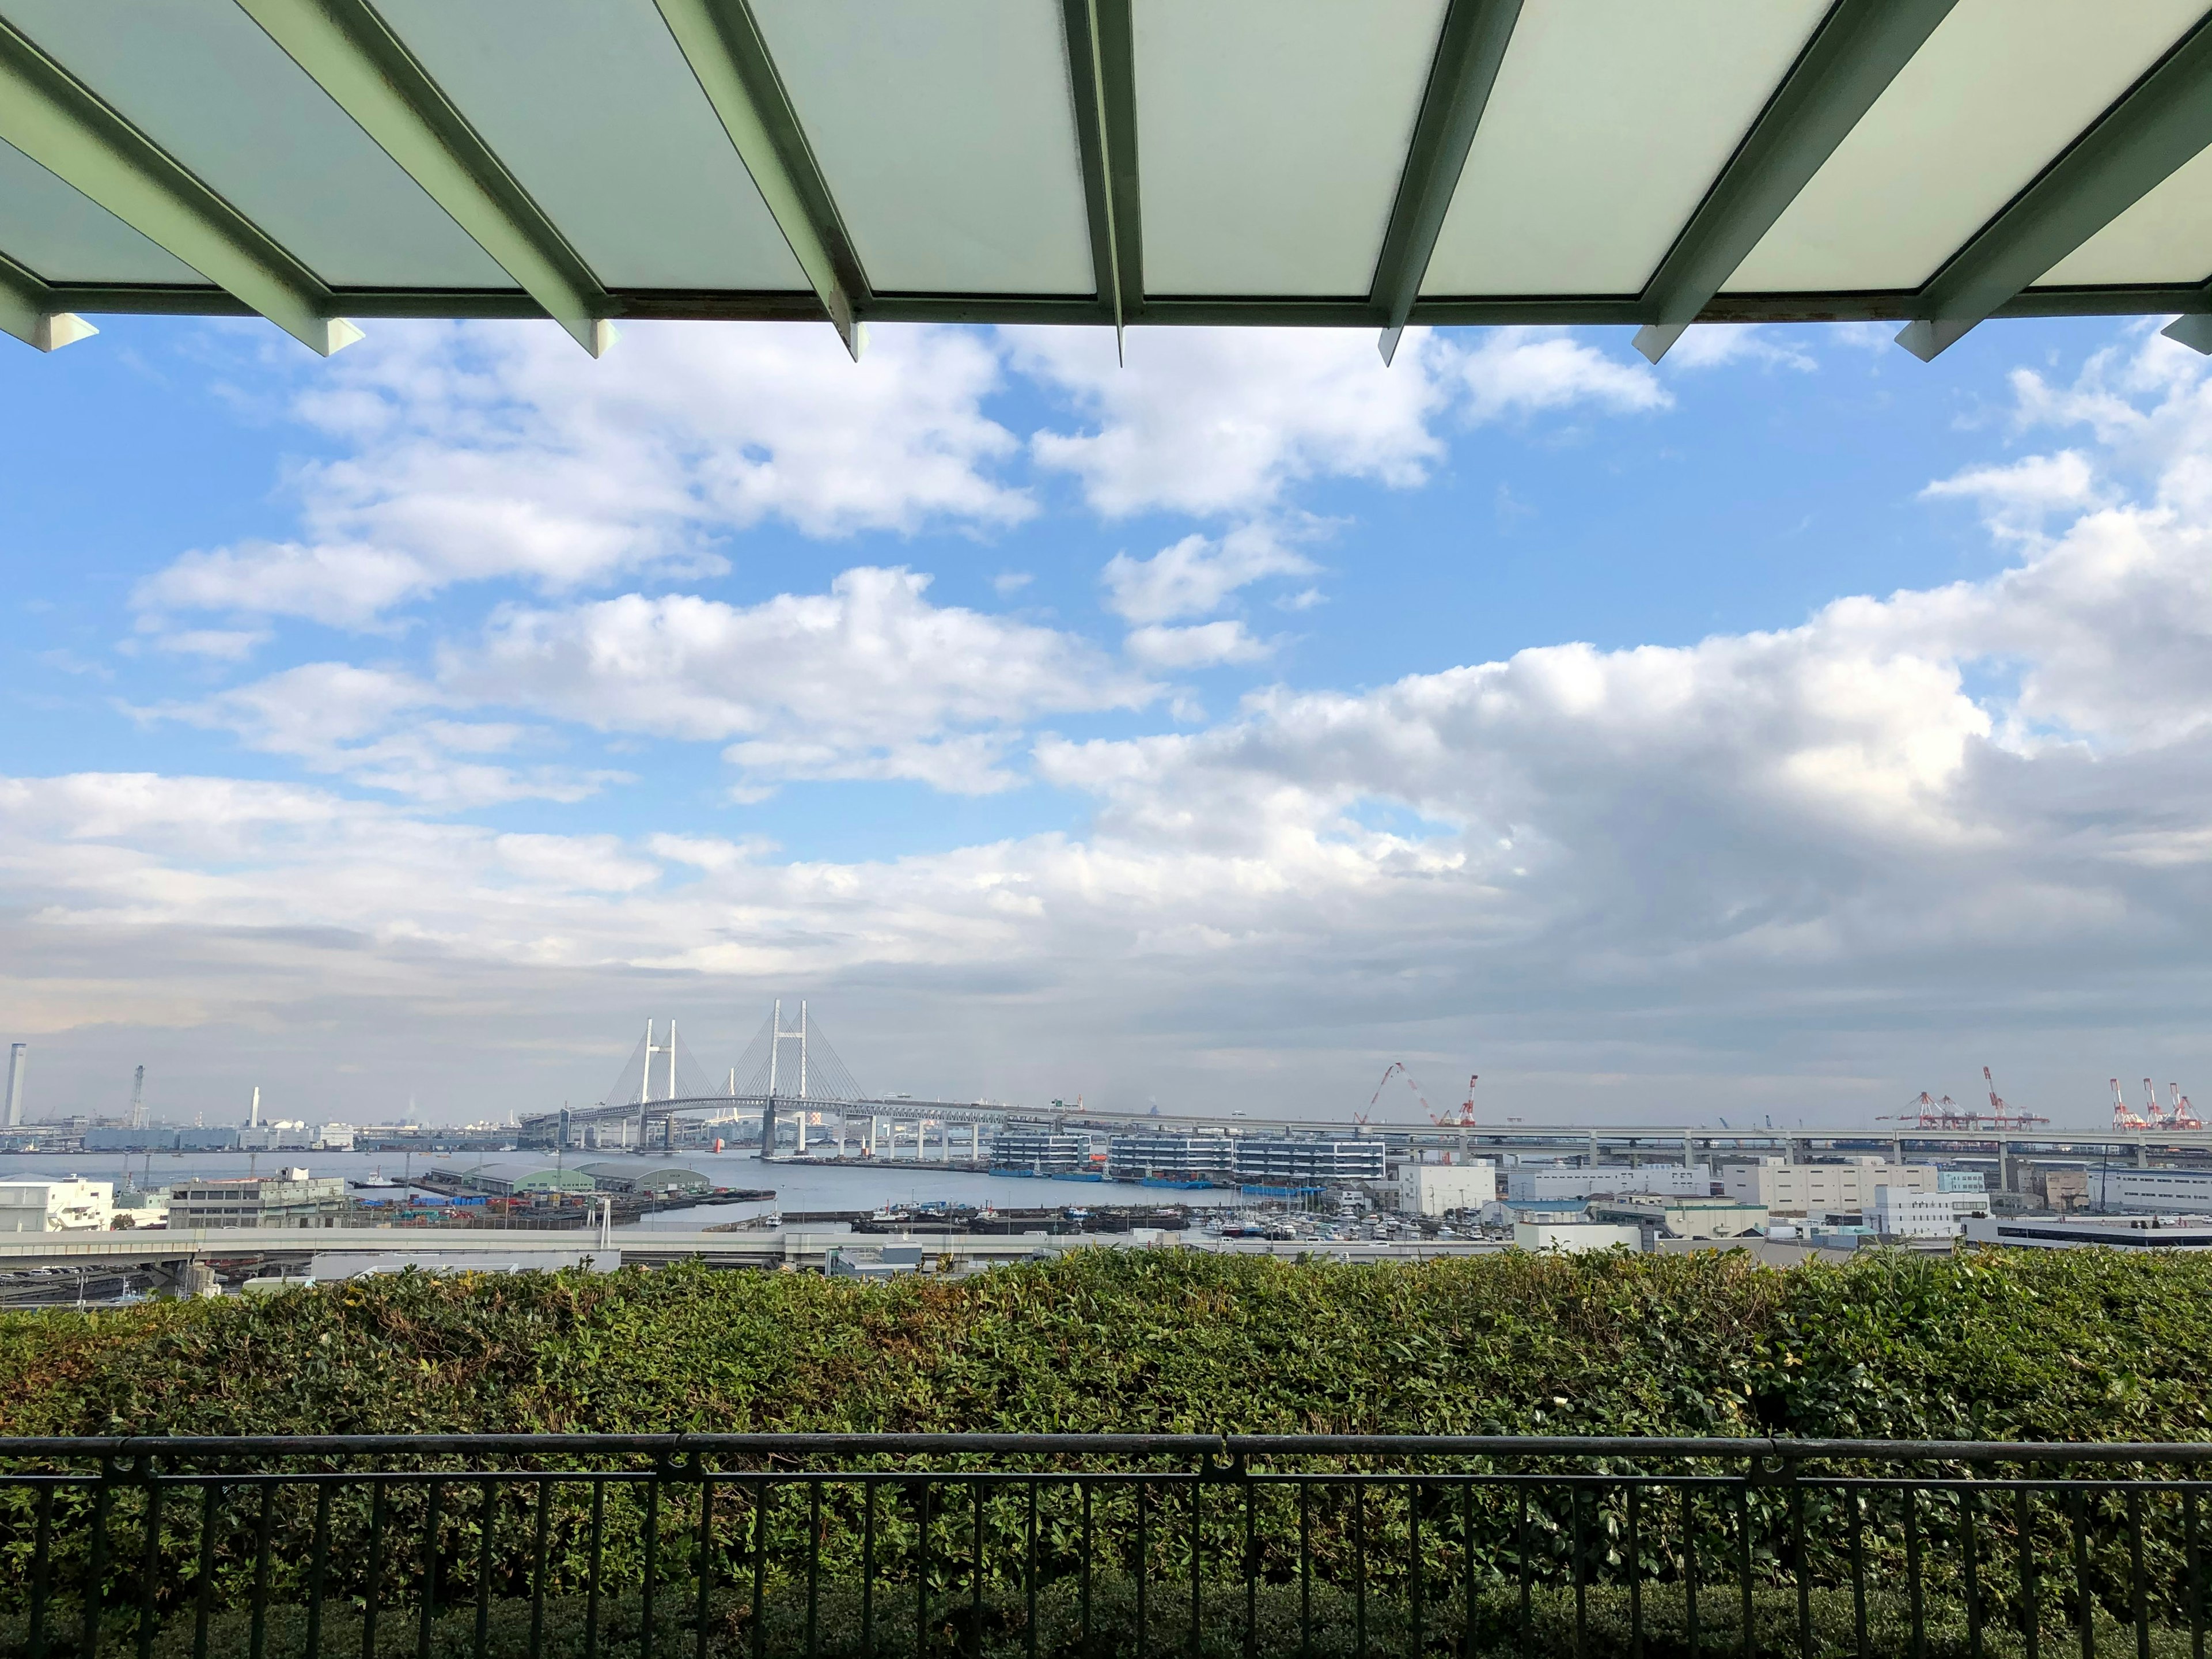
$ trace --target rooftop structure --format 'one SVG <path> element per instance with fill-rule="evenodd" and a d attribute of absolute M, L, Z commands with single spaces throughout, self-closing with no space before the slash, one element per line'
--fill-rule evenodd
<path fill-rule="evenodd" d="M 598 1189 L 594 1177 L 583 1170 L 507 1163 L 500 1163 L 451 1170 L 453 1178 L 471 1188 L 495 1196 L 552 1192 L 588 1194 Z M 622 1167 L 600 1165 L 587 1168 Z"/>
<path fill-rule="evenodd" d="M 344 1180 L 337 1177 L 313 1178 L 307 1170 L 295 1168 L 274 1176 L 182 1181 L 171 1187 L 168 1205 L 168 1224 L 173 1231 L 241 1227 L 336 1227 L 344 1220 L 348 1208 Z"/>
<path fill-rule="evenodd" d="M 587 1178 L 593 1188 L 600 1192 L 659 1197 L 701 1195 L 713 1191 L 714 1182 L 701 1172 L 679 1166 L 603 1162 L 579 1165 L 574 1172 Z M 526 1185 L 520 1190 L 541 1190 Z M 564 1186 L 560 1190 L 574 1190 Z"/>
<path fill-rule="evenodd" d="M 1971 1243 L 2022 1248 L 2075 1249 L 2102 1246 L 2126 1249 L 2212 1249 L 2212 1217 L 2069 1217 L 2020 1216 L 1968 1219 L 1964 1224 L 1966 1239 Z"/>
<path fill-rule="evenodd" d="M 0 1233 L 101 1231 L 110 1227 L 112 1215 L 113 1183 L 70 1176 L 54 1180 L 11 1180 L 0 1182 Z"/>
<path fill-rule="evenodd" d="M 1588 1206 L 1590 1220 L 1633 1225 L 1654 1237 L 1683 1238 L 1727 1238 L 1764 1236 L 1770 1216 L 1765 1206 L 1726 1198 L 1637 1194 L 1592 1200 Z"/>
<path fill-rule="evenodd" d="M 550 316 L 594 356 L 613 346 L 616 320 L 660 317 L 826 320 L 857 358 L 869 319 L 1371 326 L 1387 359 L 1407 324 L 1630 322 L 1655 360 L 1695 319 L 1877 318 L 1905 322 L 1899 343 L 1929 358 L 1991 315 L 2185 312 L 2179 338 L 2212 343 L 2212 229 L 2197 155 L 2212 131 L 2212 46 L 2191 6 L 1723 0 L 1688 27 L 1677 9 L 1423 3 L 1376 16 L 1362 5 L 1079 3 L 960 7 L 731 0 L 544 7 L 261 0 L 140 9 L 124 29 L 100 6 L 0 3 L 0 327 L 47 350 L 94 332 L 80 313 L 131 311 L 260 314 L 325 356 L 361 337 L 352 317 Z"/>

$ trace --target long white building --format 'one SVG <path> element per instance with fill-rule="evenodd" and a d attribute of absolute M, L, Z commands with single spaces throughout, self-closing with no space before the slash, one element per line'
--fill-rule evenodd
<path fill-rule="evenodd" d="M 2089 1207 L 2099 1211 L 2212 1214 L 2212 1172 L 2135 1168 L 2103 1170 L 2092 1168 L 2087 1173 Z"/>
<path fill-rule="evenodd" d="M 1915 1193 L 1933 1193 L 1938 1188 L 1940 1172 L 1934 1165 L 1893 1164 L 1876 1156 L 1863 1156 L 1833 1164 L 1792 1164 L 1779 1156 L 1768 1156 L 1755 1163 L 1724 1166 L 1723 1179 L 1729 1197 L 1765 1205 L 1772 1213 L 1820 1214 L 1834 1212 L 1863 1213 L 1877 1203 L 1876 1188 L 1887 1187 Z"/>
<path fill-rule="evenodd" d="M 1711 1172 L 1705 1164 L 1652 1164 L 1639 1166 L 1598 1165 L 1578 1167 L 1514 1167 L 1506 1171 L 1507 1197 L 1518 1202 L 1633 1194 L 1690 1196 L 1710 1196 Z"/>

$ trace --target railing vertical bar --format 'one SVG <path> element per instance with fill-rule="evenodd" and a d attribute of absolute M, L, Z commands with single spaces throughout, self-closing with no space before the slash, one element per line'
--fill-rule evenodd
<path fill-rule="evenodd" d="M 1643 1659 L 1644 1637 L 1642 1589 L 1642 1558 L 1640 1546 L 1640 1487 L 1632 1481 L 1625 1489 L 1625 1547 L 1628 1573 L 1630 1617 L 1630 1659 Z"/>
<path fill-rule="evenodd" d="M 1463 1659 L 1474 1659 L 1476 1642 L 1476 1557 L 1474 1528 L 1474 1482 L 1471 1480 L 1462 1480 L 1462 1509 L 1463 1602 L 1462 1615 Z"/>
<path fill-rule="evenodd" d="M 2199 1529 L 2197 1487 L 2191 1484 L 2183 1492 L 2186 1570 L 2192 1659 L 2205 1659 L 2206 1638 L 2206 1566 Z"/>
<path fill-rule="evenodd" d="M 1739 1568 L 1741 1597 L 1741 1650 L 1742 1659 L 1754 1659 L 1757 1651 L 1753 1595 L 1753 1553 L 1751 1489 L 1752 1471 L 1747 1471 L 1741 1485 L 1738 1487 Z"/>
<path fill-rule="evenodd" d="M 473 1632 L 472 1659 L 485 1659 L 489 1645 L 490 1588 L 496 1536 L 498 1504 L 496 1480 L 487 1479 L 482 1485 L 475 1628 Z"/>
<path fill-rule="evenodd" d="M 986 1485 L 980 1478 L 970 1480 L 972 1504 L 971 1540 L 969 1647 L 974 1659 L 981 1659 L 987 1570 L 986 1555 Z"/>
<path fill-rule="evenodd" d="M 1079 1481 L 1081 1516 L 1081 1558 L 1079 1589 L 1081 1641 L 1085 1655 L 1091 1651 L 1093 1635 L 1092 1610 L 1092 1571 L 1094 1543 L 1092 1490 L 1090 1481 Z"/>
<path fill-rule="evenodd" d="M 1407 1484 L 1410 1627 L 1408 1647 L 1409 1659 L 1419 1659 L 1424 1647 L 1425 1589 L 1422 1553 L 1421 1523 L 1422 1485 L 1417 1480 Z"/>
<path fill-rule="evenodd" d="M 2072 1519 L 2074 1523 L 2079 1639 L 2082 1659 L 2094 1659 L 2094 1597 L 2089 1555 L 2087 1509 L 2082 1495 L 2078 1491 L 2070 1494 Z"/>
<path fill-rule="evenodd" d="M 1917 1488 L 1904 1487 L 1901 1497 L 1905 1534 L 1911 1650 L 1913 1659 L 1926 1659 L 1923 1560 Z"/>
<path fill-rule="evenodd" d="M 1584 1488 L 1571 1485 L 1568 1489 L 1571 1513 L 1571 1579 L 1574 1597 L 1575 1618 L 1573 1651 L 1576 1659 L 1583 1659 L 1587 1650 L 1587 1601 L 1586 1572 L 1587 1546 L 1585 1516 Z"/>
<path fill-rule="evenodd" d="M 162 1520 L 161 1514 L 166 1488 L 157 1472 L 149 1465 L 147 1473 L 143 1528 L 139 1615 L 137 1636 L 137 1659 L 149 1659 L 157 1621 Z"/>
<path fill-rule="evenodd" d="M 695 1622 L 695 1650 L 696 1659 L 708 1659 L 714 1579 L 713 1549 L 715 1484 L 712 1475 L 702 1472 L 700 1486 L 699 1528 L 697 1536 L 696 1606 Z"/>
<path fill-rule="evenodd" d="M 50 1484 L 39 1486 L 36 1498 L 34 1537 L 27 1638 L 29 1659 L 44 1659 L 46 1644 L 46 1627 L 51 1565 L 51 1550 L 55 1487 Z M 210 1577 L 209 1540 L 212 1534 L 204 1519 L 201 1583 L 204 1588 Z M 216 1487 L 211 1484 L 206 1488 L 208 1500 L 204 1513 L 211 1516 Z M 204 1656 L 205 1645 L 204 1634 L 197 1652 Z M 203 1587 L 202 1602 L 207 1599 Z"/>
<path fill-rule="evenodd" d="M 822 1486 L 818 1480 L 809 1484 L 809 1528 L 807 1572 L 806 1659 L 817 1659 L 819 1652 L 820 1568 L 822 1531 Z M 707 1659 L 707 1648 L 702 1636 L 698 1659 Z"/>
<path fill-rule="evenodd" d="M 751 1586 L 750 1598 L 750 1646 L 754 1659 L 763 1659 L 766 1650 L 767 1620 L 766 1613 L 767 1572 L 773 1492 L 772 1484 L 764 1479 L 753 1482 L 752 1542 L 750 1550 Z"/>
<path fill-rule="evenodd" d="M 584 1650 L 584 1659 L 596 1659 L 599 1638 L 604 1553 L 605 1480 L 601 1478 L 592 1480 L 592 1504 L 586 1565 L 586 1610 Z"/>
<path fill-rule="evenodd" d="M 80 1650 L 82 1659 L 96 1659 L 100 1644 L 106 1565 L 108 1522 L 115 1473 L 112 1459 L 104 1461 L 97 1485 L 90 1527 L 88 1569 L 83 1594 L 82 1626 Z"/>
<path fill-rule="evenodd" d="M 1138 1659 L 1144 1659 L 1148 1649 L 1147 1592 L 1148 1585 L 1148 1538 L 1149 1500 L 1147 1483 L 1140 1477 L 1136 1483 L 1136 1539 L 1135 1601 L 1136 1627 L 1133 1650 Z"/>
<path fill-rule="evenodd" d="M 1356 1482 L 1352 1486 L 1355 1614 L 1354 1659 L 1365 1659 L 1368 1653 L 1367 1618 L 1367 1559 L 1365 1486 Z"/>
<path fill-rule="evenodd" d="M 1247 1659 L 1255 1659 L 1257 1650 L 1257 1590 L 1261 1569 L 1256 1532 L 1256 1487 L 1249 1479 L 1245 1481 L 1243 1497 L 1244 1540 L 1243 1555 L 1243 1569 L 1246 1595 L 1243 1650 Z"/>
<path fill-rule="evenodd" d="M 309 1595 L 305 1638 L 303 1643 L 303 1659 L 320 1659 L 329 1549 L 331 1484 L 321 1481 L 317 1486 L 317 1499 L 311 1552 Z"/>
<path fill-rule="evenodd" d="M 2024 1486 L 2018 1489 L 2016 1503 L 2021 1631 L 2023 1659 L 2039 1659 L 2040 1631 L 2038 1578 L 2034 1553 L 2034 1516 L 2033 1489 Z"/>
<path fill-rule="evenodd" d="M 1024 1524 L 1024 1562 L 1023 1574 L 1025 1594 L 1024 1647 L 1025 1659 L 1037 1659 L 1036 1625 L 1038 1553 L 1038 1509 L 1039 1483 L 1034 1478 L 1026 1484 Z"/>
<path fill-rule="evenodd" d="M 1851 1505 L 1850 1556 L 1853 1585 L 1853 1608 L 1857 1659 L 1870 1659 L 1867 1605 L 1864 1535 L 1865 1507 L 1863 1497 L 1854 1489 L 1844 1490 Z"/>
<path fill-rule="evenodd" d="M 540 1659 L 543 1650 L 545 1591 L 550 1550 L 550 1509 L 554 1482 L 543 1479 L 537 1483 L 535 1507 L 532 1588 L 532 1603 L 528 1659 Z"/>
<path fill-rule="evenodd" d="M 864 1481 L 860 1648 L 864 1659 L 872 1659 L 875 1650 L 874 1634 L 874 1596 L 876 1573 L 877 1518 L 879 1482 L 871 1479 Z"/>
<path fill-rule="evenodd" d="M 276 1483 L 272 1481 L 261 1486 L 261 1502 L 257 1522 L 255 1555 L 251 1605 L 250 1659 L 264 1659 L 266 1632 L 266 1615 L 271 1553 Z"/>
<path fill-rule="evenodd" d="M 2131 1486 L 2126 1494 L 2126 1511 L 2129 1522 L 2131 1611 L 2136 1628 L 2137 1659 L 2150 1659 L 2150 1638 L 2142 1531 L 2142 1502 L 2140 1490 Z"/>
<path fill-rule="evenodd" d="M 380 1613 L 388 1493 L 386 1482 L 372 1479 L 369 1551 L 363 1607 L 362 1659 L 375 1659 L 377 1627 Z M 209 1513 L 212 1516 L 215 1488 L 210 1487 Z M 203 1646 L 196 1647 L 194 1659 L 206 1659 Z M 204 1593 L 202 1622 L 204 1626 L 207 1599 Z"/>
<path fill-rule="evenodd" d="M 1532 1608 L 1530 1566 L 1528 1549 L 1528 1504 L 1527 1486 L 1516 1486 L 1518 1501 L 1516 1549 L 1519 1596 L 1519 1635 L 1522 1650 L 1527 1650 L 1532 1637 Z"/>
<path fill-rule="evenodd" d="M 417 1659 L 429 1659 L 434 1621 L 437 1602 L 441 1561 L 441 1523 L 443 1481 L 434 1480 L 429 1482 L 423 1536 L 423 1594 L 418 1624 Z"/>
<path fill-rule="evenodd" d="M 1188 1650 L 1193 1659 L 1197 1657 L 1202 1626 L 1201 1594 L 1202 1540 L 1202 1498 L 1205 1482 L 1203 1476 L 1191 1483 L 1190 1528 L 1188 1556 L 1191 1595 Z"/>
<path fill-rule="evenodd" d="M 1812 1571 L 1805 1521 L 1806 1490 L 1796 1480 L 1798 1470 L 1794 1463 L 1789 1467 L 1791 1478 L 1790 1503 L 1792 1535 L 1792 1557 L 1797 1601 L 1798 1646 L 1800 1659 L 1814 1659 L 1814 1650 L 1811 1606 Z"/>
<path fill-rule="evenodd" d="M 1299 1526 L 1300 1647 L 1301 1659 L 1311 1659 L 1312 1647 L 1311 1587 L 1312 1571 L 1310 1483 L 1303 1480 L 1298 1483 Z"/>
<path fill-rule="evenodd" d="M 1686 1639 L 1690 1659 L 1699 1659 L 1701 1637 L 1698 1597 L 1698 1571 L 1693 1488 L 1686 1484 L 1680 1488 L 1683 1537 Z"/>
<path fill-rule="evenodd" d="M 1969 1642 L 1969 1659 L 1984 1659 L 1984 1620 L 1978 1575 L 1978 1522 L 1979 1493 L 1966 1490 L 1960 1494 L 1960 1524 L 1963 1559 L 1963 1571 Z"/>
<path fill-rule="evenodd" d="M 916 1618 L 915 1638 L 917 1659 L 925 1659 L 927 1650 L 929 1585 L 928 1578 L 929 1565 L 930 1482 L 920 1481 L 917 1499 L 918 1523 L 916 1560 Z"/>
<path fill-rule="evenodd" d="M 642 1542 L 642 1578 L 640 1613 L 639 1659 L 653 1659 L 659 1568 L 659 1514 L 662 1484 L 662 1469 L 658 1464 L 646 1484 L 646 1504 Z"/>

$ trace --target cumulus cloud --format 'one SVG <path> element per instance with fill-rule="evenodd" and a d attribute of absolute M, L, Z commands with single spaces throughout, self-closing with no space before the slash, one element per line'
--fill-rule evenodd
<path fill-rule="evenodd" d="M 1146 560 L 1134 559 L 1118 552 L 1102 573 L 1110 609 L 1130 623 L 1147 624 L 1212 613 L 1237 590 L 1272 575 L 1310 575 L 1317 567 L 1287 544 L 1282 533 L 1273 526 L 1255 524 L 1238 526 L 1218 538 L 1192 532 Z"/>
<path fill-rule="evenodd" d="M 981 409 L 1003 378 L 1000 358 L 985 339 L 955 329 L 881 328 L 863 362 L 853 365 L 825 330 L 795 325 L 635 326 L 605 360 L 588 360 L 556 331 L 539 325 L 392 325 L 328 366 L 296 400 L 294 412 L 345 449 L 341 458 L 301 464 L 292 480 L 303 521 L 301 537 L 186 552 L 140 586 L 136 602 L 149 617 L 197 611 L 297 616 L 341 627 L 370 626 L 393 607 L 457 583 L 510 578 L 551 594 L 641 572 L 694 573 L 725 568 L 715 538 L 775 519 L 817 538 L 946 525 L 988 530 L 1021 522 L 1035 510 L 1028 496 L 996 476 L 1019 443 Z"/>
<path fill-rule="evenodd" d="M 1011 732 L 1037 714 L 1141 707 L 1158 695 L 1148 680 L 1113 665 L 1094 647 L 1060 630 L 927 601 L 928 576 L 903 569 L 858 568 L 840 574 L 825 594 L 785 595 L 748 607 L 687 595 L 623 598 L 560 608 L 510 608 L 495 617 L 479 643 L 448 653 L 442 676 L 447 687 L 483 702 L 531 709 L 605 731 L 732 744 L 726 755 L 756 781 L 807 777 L 909 777 L 961 793 L 990 793 L 1015 781 L 997 764 Z"/>
<path fill-rule="evenodd" d="M 1182 627 L 1152 624 L 1131 630 L 1125 641 L 1125 649 L 1136 659 L 1167 671 L 1258 661 L 1271 654 L 1273 645 L 1251 635 L 1242 622 L 1231 620 Z"/>

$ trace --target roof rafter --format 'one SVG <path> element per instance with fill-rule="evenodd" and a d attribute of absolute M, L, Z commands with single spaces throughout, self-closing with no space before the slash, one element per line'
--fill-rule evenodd
<path fill-rule="evenodd" d="M 325 356 L 362 337 L 359 330 L 332 314 L 331 292 L 305 265 L 54 62 L 11 24 L 0 18 L 0 137 L 256 312 Z"/>
<path fill-rule="evenodd" d="M 1127 0 L 1063 0 L 1062 6 L 1077 134 L 1099 307 L 1115 325 L 1118 357 L 1128 314 L 1144 305 L 1133 85 L 1133 40 Z"/>
<path fill-rule="evenodd" d="M 654 0 L 659 10 L 833 324 L 856 362 L 863 348 L 862 318 L 872 293 L 856 253 L 747 0 Z"/>
<path fill-rule="evenodd" d="M 80 317 L 64 309 L 52 288 L 33 273 L 0 254 L 0 330 L 42 351 L 51 351 L 98 332 L 97 329 Z"/>
<path fill-rule="evenodd" d="M 2199 23 L 1937 271 L 1916 298 L 1915 317 L 1896 337 L 1899 344 L 1929 362 L 2080 246 L 2212 143 L 2212 18 Z"/>
<path fill-rule="evenodd" d="M 367 0 L 237 0 L 256 23 L 544 309 L 595 357 L 612 341 L 605 295 L 593 273 Z"/>
<path fill-rule="evenodd" d="M 1390 362 L 1417 299 L 1497 75 L 1518 19 L 1522 0 L 1450 0 L 1372 280 L 1369 301 L 1385 323 L 1379 346 L 1385 364 Z"/>
<path fill-rule="evenodd" d="M 1697 318 L 1952 9 L 1956 0 L 1836 0 L 1644 290 L 1651 319 L 1635 336 L 1636 349 L 1655 364 Z"/>

